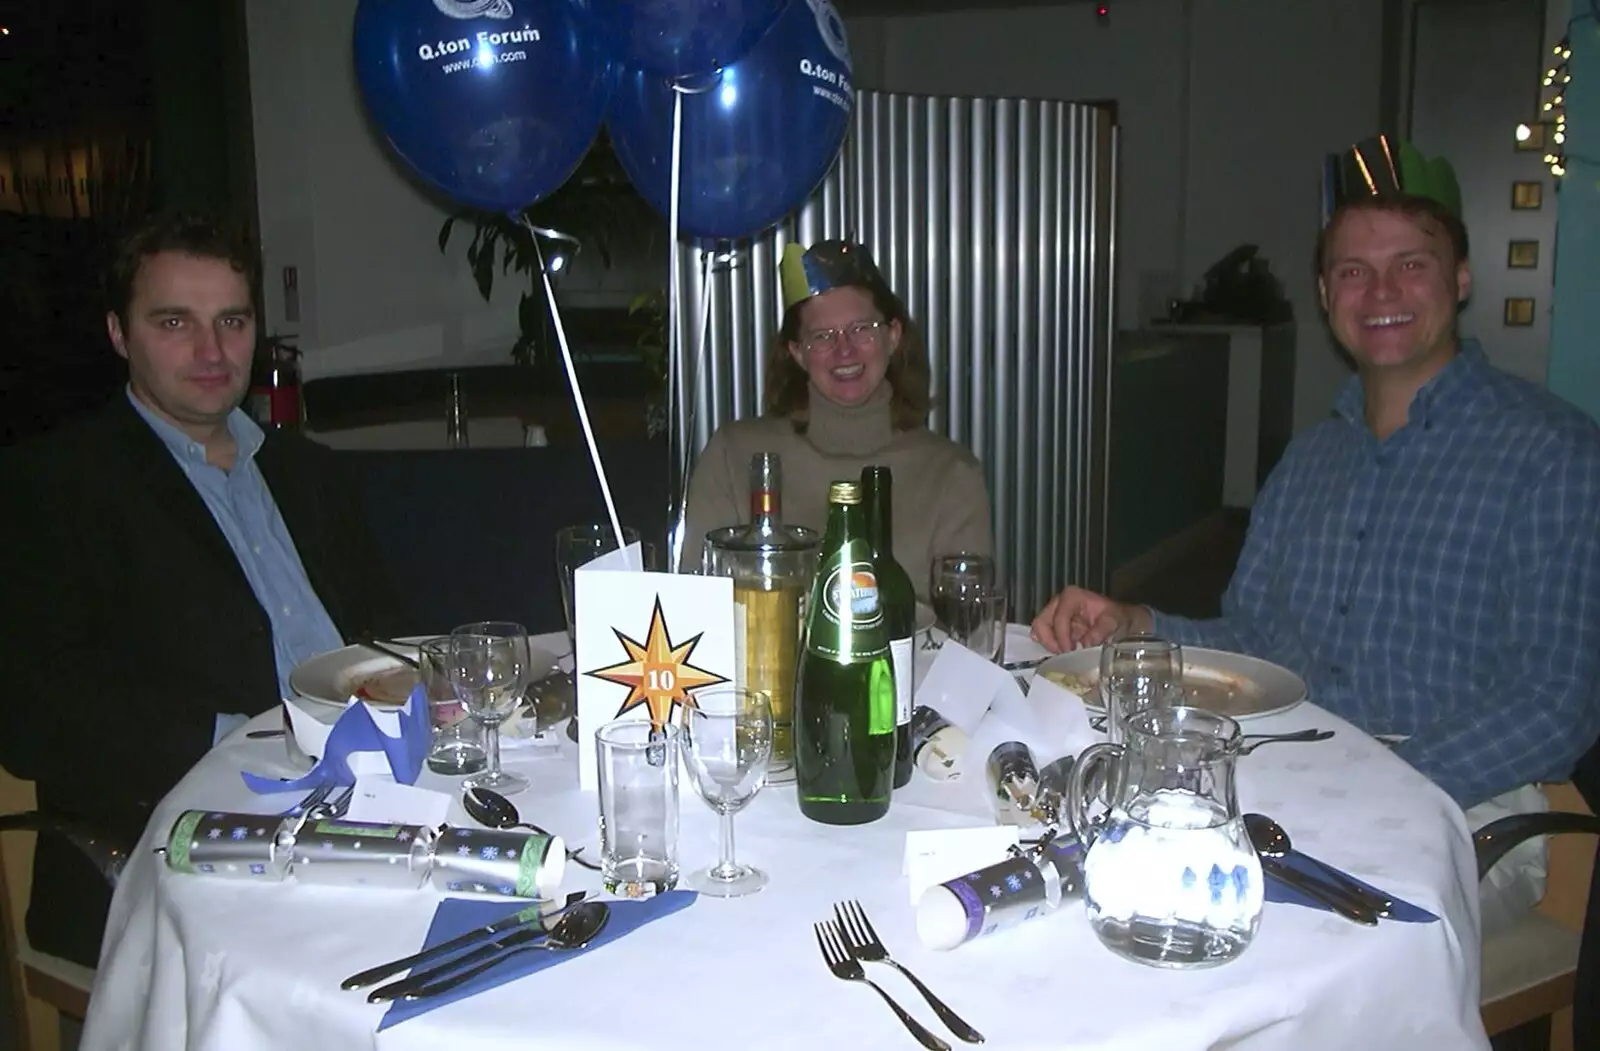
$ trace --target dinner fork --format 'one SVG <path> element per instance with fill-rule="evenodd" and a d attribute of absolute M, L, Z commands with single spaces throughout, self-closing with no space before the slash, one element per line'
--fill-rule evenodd
<path fill-rule="evenodd" d="M 877 985 L 866 977 L 863 967 L 851 953 L 835 923 L 826 921 L 814 925 L 819 946 L 826 962 L 834 976 L 842 980 L 865 983 L 878 994 L 922 1045 L 930 1051 L 951 1051 L 951 1045 L 927 1029 Z"/>
<path fill-rule="evenodd" d="M 975 1044 L 984 1042 L 984 1037 L 938 998 L 910 971 L 892 958 L 871 924 L 859 902 L 853 900 L 835 904 L 834 909 L 838 925 L 853 956 L 863 962 L 880 962 L 892 966 L 908 979 L 949 1029 L 962 1041 Z"/>

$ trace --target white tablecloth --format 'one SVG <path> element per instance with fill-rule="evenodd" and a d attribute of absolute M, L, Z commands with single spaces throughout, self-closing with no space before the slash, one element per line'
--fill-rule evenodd
<path fill-rule="evenodd" d="M 1001 1049 L 1338 1049 L 1488 1048 L 1479 1017 L 1478 884 L 1462 812 L 1440 791 L 1378 743 L 1309 703 L 1248 725 L 1250 733 L 1322 727 L 1338 731 L 1327 743 L 1271 745 L 1240 761 L 1241 805 L 1276 816 L 1303 849 L 1439 914 L 1442 922 L 1361 928 L 1329 913 L 1269 902 L 1254 944 L 1234 963 L 1202 971 L 1165 971 L 1127 962 L 1099 945 L 1077 900 L 1050 916 L 942 954 L 920 947 L 901 871 L 905 831 L 978 823 L 939 806 L 939 786 L 918 779 L 896 799 L 886 819 L 860 827 L 827 827 L 801 818 L 792 786 L 769 786 L 737 820 L 737 856 L 768 871 L 772 882 L 756 896 L 730 901 L 707 899 L 597 951 L 376 1034 L 383 1008 L 338 987 L 354 971 L 417 950 L 431 921 L 438 893 L 251 884 L 170 873 L 155 855 L 178 812 L 191 808 L 266 812 L 283 799 L 251 795 L 237 772 L 274 770 L 284 743 L 235 735 L 212 751 L 164 801 L 117 888 L 82 1049 L 250 1051 L 254 1049 L 582 1049 L 913 1048 L 917 1045 L 870 990 L 833 979 L 820 958 L 811 927 L 840 899 L 859 898 L 893 953 Z M 577 791 L 575 751 L 556 758 L 507 758 L 535 783 L 515 800 L 529 817 L 594 853 L 595 802 Z M 716 821 L 685 784 L 680 856 L 686 871 L 715 859 Z M 937 1021 L 909 985 L 887 968 L 872 967 L 874 977 L 937 1032 Z M 596 874 L 570 866 L 565 889 L 599 889 Z M 424 773 L 423 784 L 446 788 L 449 781 Z"/>

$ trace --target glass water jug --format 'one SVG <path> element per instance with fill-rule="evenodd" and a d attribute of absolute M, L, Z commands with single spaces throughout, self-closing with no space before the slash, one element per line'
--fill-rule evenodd
<path fill-rule="evenodd" d="M 1263 907 L 1263 875 L 1242 820 L 1234 780 L 1240 729 L 1234 720 L 1192 706 L 1141 709 L 1126 716 L 1121 744 L 1096 744 L 1081 754 L 1069 782 L 1068 820 L 1087 850 L 1084 862 L 1085 899 L 1091 927 L 1106 947 L 1133 961 L 1169 968 L 1203 967 L 1227 962 L 1245 951 L 1256 933 Z M 1102 785 L 1109 810 L 1092 822 L 1087 807 Z"/>

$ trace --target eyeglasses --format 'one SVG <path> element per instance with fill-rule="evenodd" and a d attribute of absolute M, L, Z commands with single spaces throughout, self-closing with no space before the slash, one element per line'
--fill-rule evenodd
<path fill-rule="evenodd" d="M 844 327 L 815 331 L 801 341 L 801 346 L 809 353 L 831 349 L 839 346 L 841 341 L 846 341 L 856 349 L 867 349 L 873 344 L 888 323 L 881 320 L 855 322 Z"/>

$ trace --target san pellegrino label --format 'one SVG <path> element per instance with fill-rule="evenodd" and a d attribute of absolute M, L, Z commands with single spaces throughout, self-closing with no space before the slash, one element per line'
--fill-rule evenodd
<path fill-rule="evenodd" d="M 853 558 L 857 550 L 841 551 L 839 559 L 830 569 L 821 593 L 821 616 L 825 624 L 824 630 L 810 632 L 811 651 L 845 663 L 874 660 L 888 652 L 887 640 L 883 634 L 883 612 L 875 569 L 871 560 Z M 851 542 L 851 548 L 858 548 L 857 542 Z"/>

